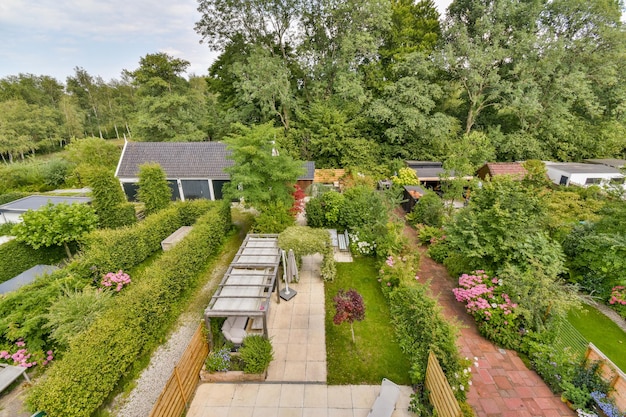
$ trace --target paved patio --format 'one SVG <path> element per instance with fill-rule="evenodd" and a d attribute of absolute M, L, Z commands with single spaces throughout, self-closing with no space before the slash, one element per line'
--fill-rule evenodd
<path fill-rule="evenodd" d="M 366 417 L 380 390 L 380 385 L 326 386 L 327 372 L 324 321 L 324 290 L 323 283 L 319 276 L 321 256 L 304 257 L 300 272 L 300 281 L 291 287 L 297 291 L 297 295 L 289 301 L 281 300 L 279 304 L 274 293 L 269 313 L 268 329 L 274 350 L 274 359 L 270 365 L 265 383 L 203 383 L 199 385 L 187 413 L 188 417 Z M 392 417 L 408 417 L 414 415 L 407 411 L 410 400 L 411 387 L 401 386 L 401 394 Z"/>

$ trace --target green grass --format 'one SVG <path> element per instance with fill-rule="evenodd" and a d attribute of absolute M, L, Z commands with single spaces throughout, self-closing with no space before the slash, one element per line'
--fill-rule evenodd
<path fill-rule="evenodd" d="M 582 310 L 578 311 L 571 311 L 568 316 L 568 319 L 575 328 L 589 341 L 597 347 L 616 365 L 622 370 L 626 372 L 626 332 L 622 331 L 614 322 L 596 309 L 588 305 L 584 305 Z"/>
<path fill-rule="evenodd" d="M 337 263 L 337 277 L 334 282 L 325 284 L 327 365 L 328 373 L 327 381 L 330 385 L 353 384 L 379 384 L 383 377 L 390 379 L 399 384 L 410 385 L 409 372 L 410 364 L 408 359 L 400 349 L 396 341 L 387 303 L 377 281 L 377 270 L 374 259 L 369 258 L 355 258 L 354 263 Z M 354 287 L 362 296 L 365 304 L 365 320 L 354 323 L 356 345 L 352 341 L 349 323 L 335 325 L 332 320 L 335 313 L 332 299 L 341 288 L 347 290 Z"/>

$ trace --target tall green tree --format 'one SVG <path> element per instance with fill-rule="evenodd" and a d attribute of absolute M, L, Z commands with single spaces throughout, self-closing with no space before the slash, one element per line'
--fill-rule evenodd
<path fill-rule="evenodd" d="M 274 128 L 270 122 L 259 126 L 248 127 L 241 125 L 236 126 L 236 132 L 226 139 L 227 146 L 232 152 L 233 166 L 226 170 L 230 175 L 230 182 L 225 188 L 226 198 L 237 199 L 243 199 L 247 205 L 252 206 L 262 211 L 272 204 L 281 204 L 285 207 L 291 207 L 294 200 L 293 196 L 294 186 L 298 178 L 304 171 L 303 161 L 295 160 L 276 147 L 276 137 L 282 134 L 280 129 Z"/>
<path fill-rule="evenodd" d="M 145 163 L 140 166 L 139 173 L 139 178 L 137 196 L 139 201 L 144 203 L 145 214 L 150 215 L 168 206 L 172 198 L 172 192 L 167 182 L 165 173 L 158 163 Z"/>
<path fill-rule="evenodd" d="M 99 220 L 99 224 L 101 228 L 116 228 L 128 225 L 134 223 L 136 219 L 134 206 L 130 203 L 127 203 L 125 195 L 120 184 L 111 171 L 104 168 L 95 168 L 90 171 L 88 175 L 88 182 L 92 191 L 92 205 Z"/>

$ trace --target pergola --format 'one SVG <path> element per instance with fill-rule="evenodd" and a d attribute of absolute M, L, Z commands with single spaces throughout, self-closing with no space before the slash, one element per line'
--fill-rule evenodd
<path fill-rule="evenodd" d="M 212 338 L 210 322 L 211 317 L 247 317 L 262 321 L 263 334 L 268 337 L 267 322 L 267 316 L 270 305 L 270 298 L 273 290 L 278 284 L 277 276 L 282 253 L 278 245 L 278 234 L 248 234 L 243 242 L 205 310 L 204 316 L 209 335 L 209 344 L 212 349 Z"/>

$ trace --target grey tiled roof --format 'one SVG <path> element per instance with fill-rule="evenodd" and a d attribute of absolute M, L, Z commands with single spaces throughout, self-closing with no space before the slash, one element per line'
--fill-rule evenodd
<path fill-rule="evenodd" d="M 173 179 L 182 178 L 190 178 L 229 179 L 229 175 L 224 172 L 224 168 L 232 166 L 234 162 L 226 157 L 231 153 L 223 142 L 128 142 L 126 146 L 116 174 L 118 178 L 137 178 L 140 165 L 149 162 L 157 162 L 165 172 L 167 178 Z"/>
<path fill-rule="evenodd" d="M 224 142 L 128 142 L 122 155 L 116 176 L 121 179 L 138 178 L 140 165 L 149 162 L 155 162 L 159 164 L 166 174 L 167 179 L 196 178 L 207 179 L 228 180 L 229 176 L 223 169 L 233 165 L 234 161 L 227 157 L 232 153 Z M 313 180 L 315 166 L 314 162 L 305 162 L 306 173 L 298 179 L 306 180 Z"/>
<path fill-rule="evenodd" d="M 546 161 L 544 165 L 548 168 L 551 168 L 572 174 L 621 174 L 620 170 L 606 165 L 586 163 L 562 162 L 552 162 Z"/>
<path fill-rule="evenodd" d="M 37 210 L 45 206 L 49 203 L 57 204 L 60 203 L 72 204 L 77 203 L 89 203 L 92 199 L 88 197 L 70 197 L 58 196 L 36 195 L 32 195 L 5 204 L 0 207 L 0 212 L 25 212 L 29 210 Z"/>

